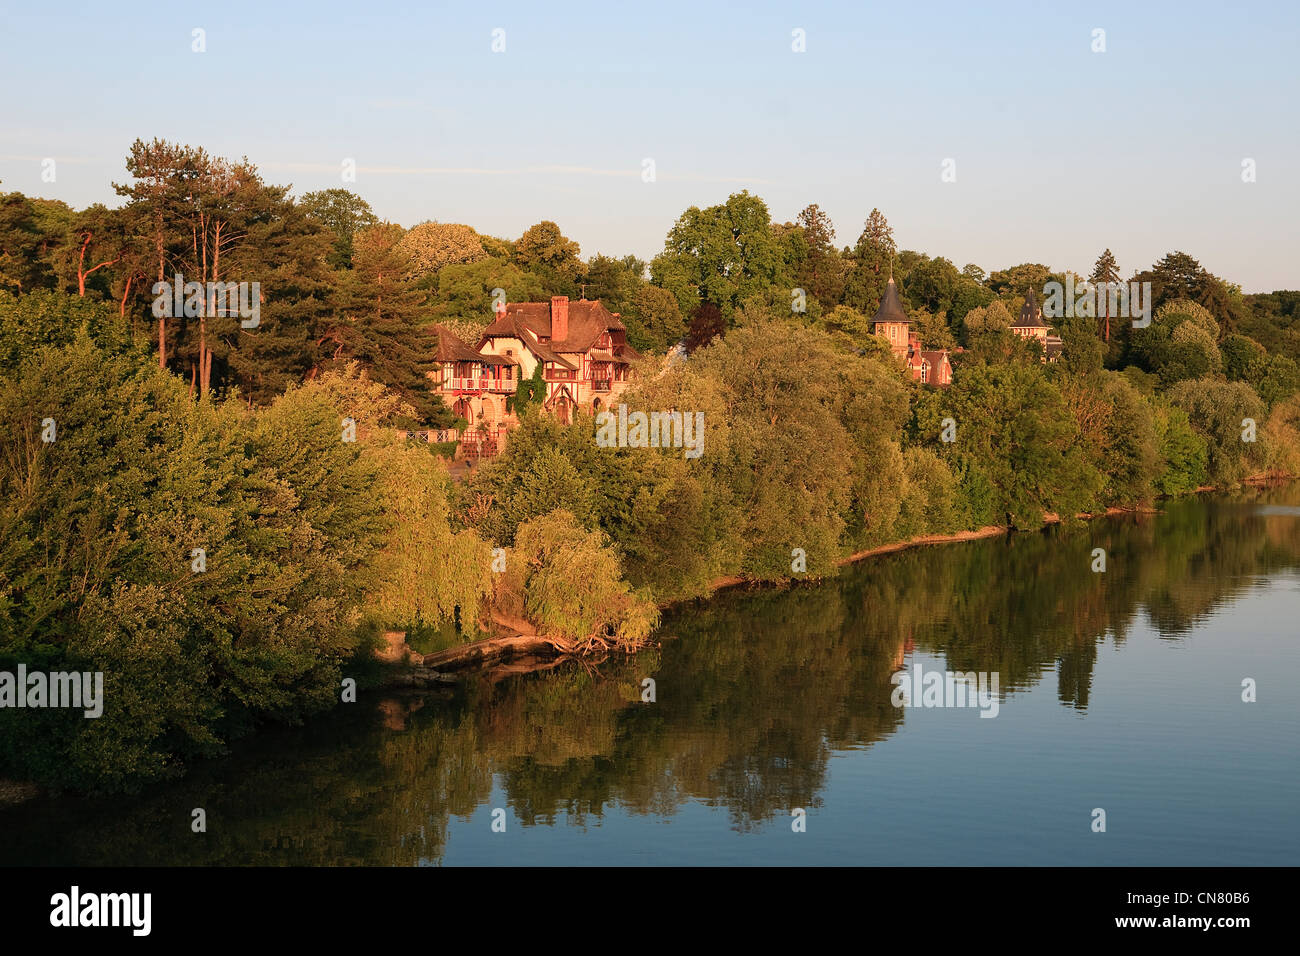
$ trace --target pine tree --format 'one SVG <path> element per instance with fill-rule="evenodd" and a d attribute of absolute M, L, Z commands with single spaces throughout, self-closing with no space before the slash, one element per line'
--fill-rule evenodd
<path fill-rule="evenodd" d="M 1090 279 L 1095 286 L 1118 282 L 1120 277 L 1116 259 L 1108 247 L 1098 258 L 1091 274 Z M 1098 291 L 1097 310 L 1099 320 L 1102 326 L 1103 337 L 1106 342 L 1110 341 L 1109 295 L 1104 296 Z"/>

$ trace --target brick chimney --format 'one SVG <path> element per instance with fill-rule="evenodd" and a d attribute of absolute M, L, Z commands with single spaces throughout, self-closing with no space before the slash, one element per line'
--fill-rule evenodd
<path fill-rule="evenodd" d="M 566 340 L 568 333 L 569 301 L 567 296 L 551 296 L 551 341 L 560 342 Z"/>

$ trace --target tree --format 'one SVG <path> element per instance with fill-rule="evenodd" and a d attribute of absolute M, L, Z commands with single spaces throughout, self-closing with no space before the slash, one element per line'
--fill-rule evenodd
<path fill-rule="evenodd" d="M 1168 302 L 1179 299 L 1187 299 L 1203 307 L 1232 332 L 1244 317 L 1245 307 L 1230 292 L 1225 282 L 1209 272 L 1191 255 L 1176 251 L 1165 256 L 1148 270 L 1136 274 L 1131 281 L 1140 283 L 1151 282 L 1152 308 L 1158 308 Z"/>
<path fill-rule="evenodd" d="M 720 309 L 711 303 L 705 302 L 698 305 L 692 312 L 684 347 L 689 353 L 708 344 L 726 333 L 726 324 Z"/>
<path fill-rule="evenodd" d="M 399 240 L 399 245 L 410 257 L 412 264 L 412 275 L 417 278 L 436 275 L 446 265 L 473 263 L 488 257 L 476 232 L 467 225 L 426 222 L 413 227 Z"/>
<path fill-rule="evenodd" d="M 560 294 L 575 295 L 577 283 L 583 271 L 583 266 L 579 258 L 580 248 L 578 243 L 563 236 L 557 224 L 551 221 L 543 221 L 527 229 L 514 245 L 513 262 L 522 269 L 540 277 L 546 285 L 550 294 Z"/>
<path fill-rule="evenodd" d="M 342 313 L 326 331 L 319 344 L 333 346 L 322 367 L 356 360 L 376 380 L 396 392 L 415 409 L 417 420 L 441 427 L 449 425 L 454 417 L 431 388 L 427 375 L 433 368 L 436 345 L 431 328 L 421 320 L 422 295 L 409 278 L 412 270 L 409 253 L 399 245 L 404 230 L 391 223 L 360 230 L 354 238 L 355 249 L 353 268 L 347 275 Z"/>
<path fill-rule="evenodd" d="M 917 334 L 923 348 L 938 349 L 952 349 L 956 347 L 956 340 L 949 326 L 946 312 L 933 313 L 922 307 L 912 311 L 913 329 Z"/>
<path fill-rule="evenodd" d="M 1028 263 L 993 272 L 988 279 L 988 286 L 997 296 L 1005 301 L 1017 297 L 1024 299 L 1031 290 L 1041 299 L 1044 286 L 1052 277 L 1051 270 L 1045 265 L 1038 263 Z"/>
<path fill-rule="evenodd" d="M 17 373 L 24 363 L 37 359 L 47 347 L 61 348 L 71 345 L 82 335 L 87 336 L 99 350 L 115 355 L 127 353 L 141 347 L 134 344 L 131 328 L 104 303 L 56 292 L 42 290 L 18 296 L 0 290 L 0 372 L 9 371 Z"/>
<path fill-rule="evenodd" d="M 1269 357 L 1254 385 L 1261 399 L 1270 407 L 1288 398 L 1300 390 L 1300 364 L 1288 356 L 1282 355 L 1274 355 Z"/>
<path fill-rule="evenodd" d="M 84 297 L 86 293 L 87 280 L 96 273 L 121 261 L 127 255 L 127 239 L 123 217 L 118 212 L 108 209 L 101 204 L 94 204 L 77 216 L 73 229 L 77 241 L 75 267 L 78 295 Z"/>
<path fill-rule="evenodd" d="M 1171 496 L 1187 494 L 1205 485 L 1209 481 L 1207 441 L 1192 426 L 1185 411 L 1181 408 L 1157 401 L 1154 406 L 1153 423 L 1157 437 L 1160 466 L 1154 486 L 1158 493 Z"/>
<path fill-rule="evenodd" d="M 1221 347 L 1224 364 L 1224 370 L 1229 380 L 1255 383 L 1259 381 L 1260 374 L 1267 361 L 1268 354 L 1264 347 L 1254 340 L 1244 335 L 1230 334 L 1225 339 Z"/>
<path fill-rule="evenodd" d="M 1101 370 L 1104 363 L 1106 348 L 1104 341 L 1098 336 L 1095 322 L 1092 317 L 1077 315 L 1052 319 L 1053 324 L 1063 343 L 1063 350 L 1056 367 L 1072 374 L 1085 375 Z"/>
<path fill-rule="evenodd" d="M 341 187 L 306 193 L 298 202 L 310 219 L 322 225 L 334 235 L 334 247 L 328 263 L 335 269 L 351 269 L 354 252 L 353 238 L 358 230 L 377 225 L 379 221 L 368 203 L 352 191 Z"/>
<path fill-rule="evenodd" d="M 259 283 L 262 311 L 258 328 L 244 328 L 232 309 L 201 308 L 197 318 L 183 315 L 158 317 L 159 365 L 188 371 L 192 389 L 205 396 L 233 377 L 251 394 L 269 398 L 271 381 L 281 386 L 299 378 L 312 361 L 309 337 L 328 309 L 330 290 L 325 278 L 330 233 L 291 201 L 287 187 L 267 186 L 252 163 L 209 156 L 204 150 L 157 140 L 147 144 L 137 139 L 126 162 L 133 181 L 114 188 L 129 201 L 121 212 L 128 236 L 140 236 L 123 260 L 121 312 L 126 315 L 134 286 L 136 306 L 152 321 L 152 281 L 171 283 L 179 272 L 189 282 Z M 147 245 L 147 256 L 136 245 Z"/>
<path fill-rule="evenodd" d="M 949 461 L 955 473 L 965 476 L 977 475 L 990 486 L 989 514 L 979 516 L 1001 520 L 1007 515 L 1017 527 L 1036 528 L 1042 524 L 1044 513 L 1053 512 L 1068 520 L 1097 500 L 1106 480 L 1084 451 L 1078 425 L 1061 391 L 1048 380 L 1042 366 L 1035 364 L 964 365 L 947 390 L 927 397 L 917 412 L 917 435 Z M 942 418 L 951 417 L 957 424 L 957 442 L 941 442 Z"/>
<path fill-rule="evenodd" d="M 371 437 L 363 446 L 364 455 L 373 460 L 380 476 L 377 491 L 390 520 L 383 545 L 376 557 L 378 583 L 371 605 L 387 627 L 410 628 L 456 622 L 467 638 L 475 638 L 480 612 L 492 593 L 491 553 L 487 544 L 471 531 L 454 532 L 450 523 L 449 497 L 452 483 L 445 463 L 419 446 L 396 440 L 390 433 Z"/>
<path fill-rule="evenodd" d="M 818 300 L 823 306 L 830 307 L 838 303 L 843 293 L 845 281 L 845 271 L 838 251 L 834 244 L 835 231 L 829 216 L 816 204 L 811 204 L 801 211 L 796 220 L 797 227 L 802 230 L 807 249 L 806 258 L 794 274 L 796 284 Z"/>
<path fill-rule="evenodd" d="M 1161 370 L 1162 378 L 1167 384 L 1187 378 L 1201 378 L 1221 371 L 1222 365 L 1221 355 L 1212 335 L 1203 328 L 1185 321 L 1174 328 L 1170 337 L 1169 357 Z"/>
<path fill-rule="evenodd" d="M 634 592 L 622 579 L 621 563 L 601 532 L 585 530 L 569 511 L 558 509 L 520 525 L 514 550 L 515 560 L 508 563 L 498 594 L 509 609 L 521 608 L 545 635 L 559 638 L 580 649 L 588 646 L 634 648 L 640 646 L 659 623 L 659 612 L 646 592 Z"/>
<path fill-rule="evenodd" d="M 1152 410 L 1137 389 L 1120 373 L 1100 371 L 1099 365 L 1088 372 L 1062 375 L 1057 383 L 1078 427 L 1079 439 L 1089 461 L 1106 479 L 1097 499 L 1088 505 L 1098 508 L 1107 505 L 1133 505 L 1149 499 L 1153 492 L 1152 484 L 1160 470 L 1158 439 L 1152 420 Z M 1100 344 L 1093 328 L 1089 330 L 1093 342 Z"/>
<path fill-rule="evenodd" d="M 1179 381 L 1204 377 L 1222 370 L 1222 358 L 1216 343 L 1219 326 L 1207 310 L 1190 299 L 1169 300 L 1157 309 L 1150 327 L 1133 330 L 1130 334 L 1130 353 L 1148 370 L 1158 375 L 1163 385 L 1167 387 Z"/>
<path fill-rule="evenodd" d="M 854 247 L 851 267 L 844 294 L 844 303 L 868 315 L 874 315 L 890 275 L 897 250 L 892 229 L 879 209 L 873 208 Z"/>
<path fill-rule="evenodd" d="M 633 255 L 618 259 L 596 254 L 586 265 L 582 279 L 583 287 L 581 291 L 583 298 L 601 301 L 611 312 L 621 314 L 625 319 L 635 308 L 635 297 L 645 284 L 643 277 L 647 264 Z"/>
<path fill-rule="evenodd" d="M 843 333 L 856 342 L 869 342 L 873 337 L 874 329 L 871 320 L 860 312 L 847 306 L 840 305 L 829 311 L 823 313 L 820 322 L 820 327 L 831 333 Z"/>
<path fill-rule="evenodd" d="M 1112 252 L 1107 248 L 1097 259 L 1090 277 L 1091 282 L 1098 285 L 1104 285 L 1110 283 L 1119 283 L 1120 277 L 1117 262 Z M 1109 294 L 1103 299 L 1098 296 L 1098 319 L 1101 324 L 1104 342 L 1110 342 Z"/>
<path fill-rule="evenodd" d="M 443 323 L 462 323 L 475 329 L 474 335 L 461 336 L 468 341 L 475 338 L 493 319 L 494 290 L 503 289 L 509 301 L 544 301 L 550 292 L 544 280 L 534 273 L 526 272 L 514 264 L 499 258 L 485 258 L 472 263 L 446 265 L 438 272 L 436 298 L 432 311 L 434 320 Z"/>
<path fill-rule="evenodd" d="M 1240 481 L 1253 459 L 1250 453 L 1257 445 L 1242 440 L 1247 418 L 1261 425 L 1265 418 L 1265 405 L 1250 386 L 1242 382 L 1228 382 L 1211 378 L 1181 381 L 1168 392 L 1169 403 L 1185 411 L 1191 424 L 1205 439 L 1207 448 L 1207 467 L 1210 480 L 1218 486 L 1230 485 Z"/>
<path fill-rule="evenodd" d="M 987 307 L 975 307 L 965 315 L 962 324 L 962 337 L 968 350 L 963 362 L 1000 363 L 1029 361 L 1038 364 L 1041 355 L 1036 344 L 1011 333 L 1010 328 L 1014 320 L 1010 312 L 1001 300 L 993 300 Z"/>
<path fill-rule="evenodd" d="M 950 261 L 942 257 L 934 258 L 904 251 L 899 262 L 907 261 L 901 277 L 901 290 L 909 301 L 934 313 L 945 313 L 953 323 L 959 321 L 972 309 L 987 306 L 994 298 L 993 294 L 979 283 L 957 271 Z"/>
<path fill-rule="evenodd" d="M 754 294 L 764 294 L 772 287 L 789 286 L 789 277 L 785 275 L 781 246 L 773 231 L 767 206 L 761 198 L 743 191 L 729 197 L 725 204 L 705 208 L 691 207 L 676 222 L 667 236 L 664 252 L 651 263 L 654 284 L 668 289 L 678 296 L 681 312 L 690 315 L 701 303 L 709 303 L 719 309 L 725 322 L 729 320 L 739 305 Z"/>
<path fill-rule="evenodd" d="M 96 721 L 58 710 L 34 713 L 23 734 L 0 732 L 0 766 L 56 786 L 119 788 L 174 774 L 188 759 L 220 753 L 229 737 L 266 720 L 294 721 L 336 701 L 341 663 L 357 649 L 357 613 L 372 584 L 371 569 L 384 526 L 383 505 L 373 493 L 376 476 L 356 443 L 340 442 L 338 414 L 309 388 L 291 393 L 258 415 L 238 403 L 191 402 L 180 379 L 154 367 L 143 352 L 104 349 L 82 331 L 69 345 L 52 342 L 28 353 L 19 369 L 0 372 L 0 519 L 5 529 L 0 562 L 7 598 L 0 606 L 0 657 L 43 669 L 101 672 L 108 706 Z M 73 310 L 114 319 L 109 309 L 72 297 Z M 58 423 L 56 442 L 40 441 L 42 416 Z"/>
<path fill-rule="evenodd" d="M 623 316 L 628 327 L 628 337 L 633 346 L 640 350 L 666 351 L 680 341 L 687 332 L 676 297 L 666 290 L 649 284 L 644 284 L 635 292 L 631 314 Z"/>
<path fill-rule="evenodd" d="M 191 198 L 186 184 L 197 175 L 196 167 L 201 160 L 198 152 L 189 147 L 154 139 L 150 144 L 138 139 L 133 142 L 125 165 L 134 182 L 130 184 L 113 184 L 117 194 L 126 198 L 134 216 L 143 226 L 146 222 L 156 268 L 157 283 L 166 282 L 169 259 L 179 242 L 168 230 L 169 223 L 178 215 L 183 203 Z M 166 317 L 158 316 L 159 368 L 167 368 Z"/>
<path fill-rule="evenodd" d="M 22 292 L 40 288 L 53 288 L 55 284 L 55 273 L 50 260 L 50 253 L 64 237 L 49 234 L 47 224 L 38 203 L 19 193 L 0 194 L 0 287 Z"/>

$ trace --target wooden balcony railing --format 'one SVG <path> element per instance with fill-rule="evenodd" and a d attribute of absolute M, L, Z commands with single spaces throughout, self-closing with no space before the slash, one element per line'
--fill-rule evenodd
<path fill-rule="evenodd" d="M 453 392 L 497 392 L 509 394 L 514 394 L 517 390 L 517 381 L 513 379 L 499 381 L 487 378 L 451 378 L 450 387 Z M 448 380 L 444 380 L 444 388 Z"/>

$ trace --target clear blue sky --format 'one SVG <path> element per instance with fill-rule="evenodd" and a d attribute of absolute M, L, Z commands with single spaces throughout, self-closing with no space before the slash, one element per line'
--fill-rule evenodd
<path fill-rule="evenodd" d="M 46 4 L 0 0 L 0 188 L 84 204 L 115 201 L 110 182 L 125 179 L 123 158 L 134 137 L 178 140 L 258 163 L 268 180 L 302 192 L 339 185 L 343 158 L 356 158 L 358 191 L 381 216 L 408 226 L 427 219 L 467 223 L 484 232 L 514 238 L 535 221 L 552 219 L 589 254 L 653 256 L 680 212 L 746 187 L 764 197 L 779 222 L 815 201 L 834 219 L 839 244 L 852 244 L 873 205 L 886 214 L 901 246 L 993 269 L 1030 260 L 1085 273 L 1104 246 L 1113 249 L 1125 274 L 1179 248 L 1250 292 L 1300 287 L 1297 263 L 1300 203 L 1300 4 L 1286 0 L 1215 5 L 1196 3 L 823 3 L 386 3 L 382 2 Z M 56 182 L 40 181 L 43 157 L 56 158 Z M 956 160 L 956 183 L 939 180 L 944 158 Z M 206 53 L 190 52 L 195 27 L 206 30 Z M 1106 53 L 1092 53 L 1092 30 L 1106 29 Z M 1241 162 L 1257 162 L 1257 183 L 1241 182 Z M 793 29 L 806 30 L 806 53 L 791 52 Z M 506 52 L 491 52 L 493 29 L 505 29 Z M 657 182 L 641 181 L 644 158 L 656 161 Z"/>

